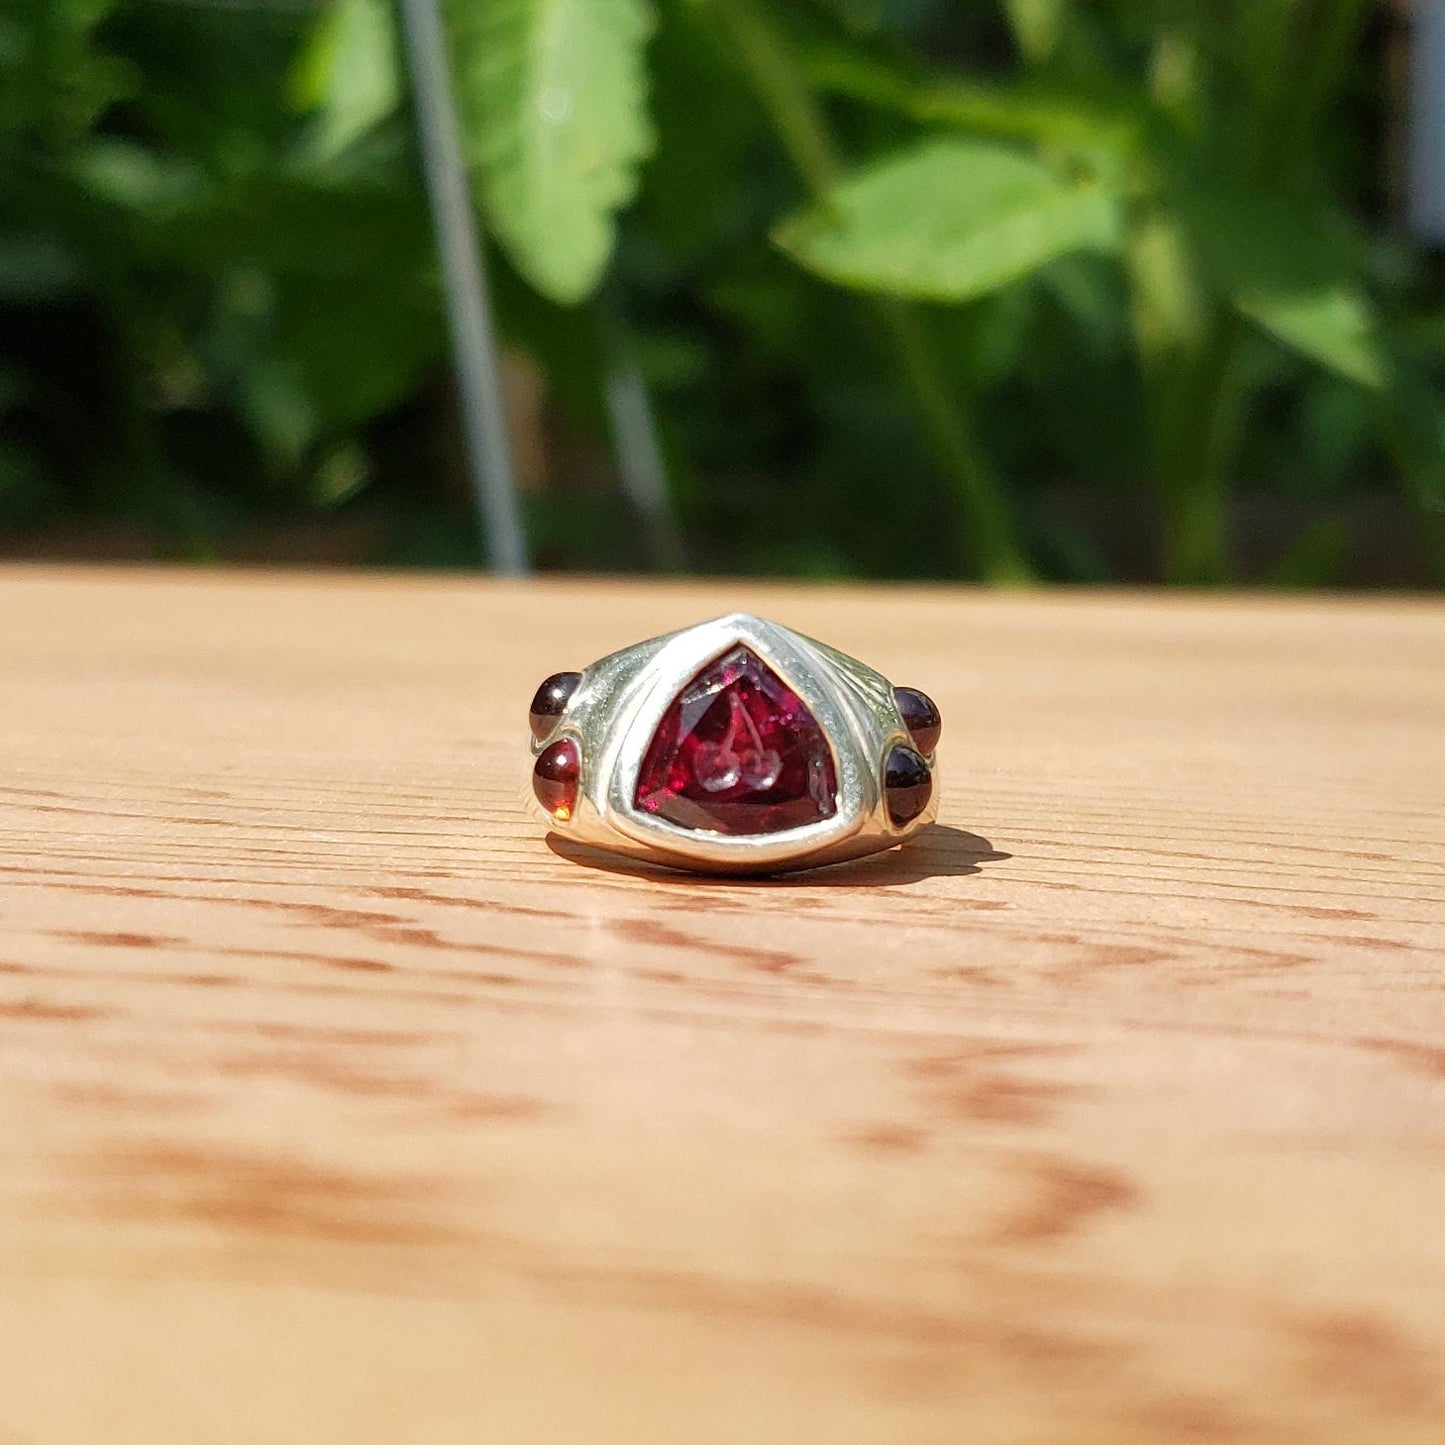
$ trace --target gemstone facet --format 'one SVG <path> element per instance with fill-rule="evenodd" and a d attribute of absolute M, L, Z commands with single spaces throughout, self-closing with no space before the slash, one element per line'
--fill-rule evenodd
<path fill-rule="evenodd" d="M 562 713 L 581 679 L 581 674 L 577 672 L 565 672 L 551 675 L 541 684 L 533 698 L 529 713 L 529 725 L 533 738 L 539 742 L 549 734 Z"/>
<path fill-rule="evenodd" d="M 921 755 L 931 756 L 936 749 L 941 734 L 942 720 L 937 706 L 929 696 L 915 688 L 897 687 L 893 689 L 895 703 L 913 741 Z"/>
<path fill-rule="evenodd" d="M 927 806 L 932 792 L 932 776 L 925 759 L 912 749 L 900 744 L 891 749 L 886 760 L 884 772 L 885 801 L 889 817 L 895 826 L 903 826 L 919 816 Z"/>
<path fill-rule="evenodd" d="M 837 779 L 831 748 L 817 720 L 787 684 L 746 647 L 739 645 L 700 671 L 673 700 L 656 729 L 639 774 L 635 800 L 638 809 L 687 829 L 733 835 L 756 835 L 783 831 L 830 818 L 837 812 Z"/>
<path fill-rule="evenodd" d="M 536 797 L 557 821 L 569 821 L 575 809 L 580 782 L 580 753 L 577 743 L 572 738 L 562 738 L 546 747 L 537 757 L 533 773 L 533 786 Z"/>

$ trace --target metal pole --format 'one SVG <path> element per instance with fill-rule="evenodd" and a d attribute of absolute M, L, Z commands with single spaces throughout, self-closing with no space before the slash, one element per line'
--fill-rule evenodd
<path fill-rule="evenodd" d="M 464 161 L 438 0 L 400 0 L 422 160 L 443 275 L 470 477 L 484 529 L 484 543 L 489 565 L 500 574 L 523 575 L 530 569 L 506 427 L 506 412 L 486 277 Z"/>
<path fill-rule="evenodd" d="M 1409 217 L 1414 232 L 1425 241 L 1445 245 L 1445 0 L 1421 0 L 1410 9 L 1411 87 L 1409 154 Z"/>

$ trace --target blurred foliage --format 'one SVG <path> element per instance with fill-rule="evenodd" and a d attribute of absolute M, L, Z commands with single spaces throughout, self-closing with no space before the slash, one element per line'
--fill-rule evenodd
<path fill-rule="evenodd" d="M 1445 568 L 1445 294 L 1439 266 L 1390 228 L 1383 139 L 1392 120 L 1382 16 L 1361 0 L 997 0 L 446 0 L 458 98 L 509 363 L 533 552 L 544 566 L 633 566 L 649 558 L 616 478 L 606 398 L 621 359 L 647 385 L 684 548 L 695 568 L 804 574 L 1329 583 L 1358 576 L 1413 582 Z M 121 0 L 7 0 L 0 12 L 0 532 L 20 546 L 468 565 L 478 561 L 448 371 L 445 312 L 389 0 L 335 0 L 325 8 Z"/>

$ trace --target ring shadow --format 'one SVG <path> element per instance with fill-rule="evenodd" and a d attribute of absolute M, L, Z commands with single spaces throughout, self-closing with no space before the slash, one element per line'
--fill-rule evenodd
<path fill-rule="evenodd" d="M 1014 855 L 997 850 L 985 837 L 949 825 L 931 824 L 903 846 L 855 860 L 782 875 L 707 874 L 681 870 L 620 855 L 549 832 L 545 841 L 553 853 L 573 863 L 607 872 L 670 884 L 735 885 L 741 881 L 756 887 L 898 887 L 940 877 L 962 877 L 980 873 L 984 864 L 1008 860 Z"/>

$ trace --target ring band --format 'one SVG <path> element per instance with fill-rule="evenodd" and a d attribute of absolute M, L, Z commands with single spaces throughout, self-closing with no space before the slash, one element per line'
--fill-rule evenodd
<path fill-rule="evenodd" d="M 934 765 L 942 719 L 928 696 L 912 688 L 894 688 L 884 676 L 844 653 L 753 615 L 736 613 L 609 654 L 580 673 L 556 673 L 539 687 L 531 708 L 534 793 L 549 827 L 579 843 L 669 866 L 709 873 L 773 873 L 843 861 L 897 846 L 935 818 L 938 802 Z"/>

